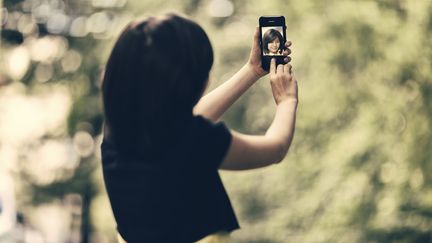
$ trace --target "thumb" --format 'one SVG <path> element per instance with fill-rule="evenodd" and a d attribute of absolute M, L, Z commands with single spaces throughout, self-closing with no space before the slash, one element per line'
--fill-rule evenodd
<path fill-rule="evenodd" d="M 253 39 L 253 49 L 257 49 L 258 48 L 259 50 L 259 45 L 260 41 L 259 40 L 260 36 L 259 36 L 260 34 L 259 27 L 256 27 L 256 28 Z"/>

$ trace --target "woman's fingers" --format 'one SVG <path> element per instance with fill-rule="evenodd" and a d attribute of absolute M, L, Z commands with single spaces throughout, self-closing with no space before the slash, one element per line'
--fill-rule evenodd
<path fill-rule="evenodd" d="M 270 74 L 275 74 L 276 72 L 276 62 L 275 58 L 272 58 L 270 64 Z"/>
<path fill-rule="evenodd" d="M 291 64 L 285 64 L 284 66 L 283 64 L 284 72 L 285 73 L 287 73 L 291 74 L 292 66 Z"/>
<path fill-rule="evenodd" d="M 256 28 L 253 39 L 254 43 L 254 45 L 258 46 L 259 48 L 259 27 L 256 27 Z"/>
<path fill-rule="evenodd" d="M 291 57 L 288 56 L 284 58 L 284 62 L 287 63 L 291 61 Z"/>
<path fill-rule="evenodd" d="M 284 65 L 280 64 L 276 66 L 278 67 L 277 68 L 276 73 L 278 74 L 282 74 L 284 71 Z"/>
<path fill-rule="evenodd" d="M 291 50 L 288 48 L 283 51 L 283 55 L 287 55 L 291 54 Z"/>
<path fill-rule="evenodd" d="M 286 41 L 285 44 L 285 50 L 283 51 L 283 55 L 287 57 L 284 58 L 284 62 L 287 63 L 291 61 L 291 57 L 287 56 L 290 55 L 292 51 L 291 50 L 289 47 L 293 44 L 292 43 L 291 41 Z"/>
<path fill-rule="evenodd" d="M 291 73 L 291 68 L 292 68 L 291 64 L 287 63 L 292 59 L 289 57 L 285 57 L 284 60 L 286 64 L 276 64 L 276 59 L 274 58 L 271 59 L 270 66 L 270 72 L 271 74 L 284 73 Z"/>
<path fill-rule="evenodd" d="M 289 55 L 291 53 L 291 49 L 289 48 L 292 44 L 292 42 L 290 41 L 286 41 L 285 44 L 285 49 L 284 54 L 287 55 Z M 286 54 L 285 52 L 286 50 L 287 52 Z"/>

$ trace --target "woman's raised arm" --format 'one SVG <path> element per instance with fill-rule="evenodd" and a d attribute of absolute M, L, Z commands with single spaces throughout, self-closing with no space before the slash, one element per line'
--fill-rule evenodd
<path fill-rule="evenodd" d="M 248 61 L 235 75 L 225 82 L 201 98 L 192 111 L 196 115 L 201 115 L 214 122 L 217 122 L 227 109 L 247 90 L 260 78 L 268 73 L 261 68 L 261 50 L 259 44 L 259 29 L 257 28 L 254 35 L 250 56 Z M 289 48 L 291 42 L 287 41 L 285 50 L 283 55 L 287 55 L 285 62 L 288 62 L 291 58 L 287 56 L 292 52 Z"/>
<path fill-rule="evenodd" d="M 231 170 L 244 170 L 258 168 L 270 165 L 282 161 L 288 151 L 294 135 L 297 105 L 298 103 L 298 92 L 297 81 L 291 73 L 291 64 L 275 66 L 275 62 L 273 58 L 270 68 L 270 73 L 271 85 L 274 98 L 277 105 L 276 113 L 273 121 L 271 125 L 268 129 L 265 135 L 258 136 L 254 135 L 247 135 L 239 133 L 235 131 L 231 131 L 232 137 L 231 144 L 225 157 L 220 166 L 220 169 Z"/>

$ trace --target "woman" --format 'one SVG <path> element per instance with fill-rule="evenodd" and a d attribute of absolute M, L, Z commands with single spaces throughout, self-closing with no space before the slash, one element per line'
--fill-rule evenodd
<path fill-rule="evenodd" d="M 283 38 L 280 32 L 274 29 L 270 29 L 265 32 L 263 36 L 263 40 L 264 54 L 267 55 L 282 55 L 283 53 L 283 49 L 281 43 L 283 43 Z"/>
<path fill-rule="evenodd" d="M 261 67 L 258 28 L 255 33 L 251 54 L 247 64 L 230 79 L 202 98 L 208 83 L 209 73 L 213 63 L 213 51 L 209 40 L 203 29 L 193 21 L 175 14 L 167 14 L 161 17 L 151 17 L 129 24 L 121 34 L 114 47 L 108 61 L 102 87 L 105 117 L 104 138 L 102 145 L 102 161 L 105 184 L 121 237 L 128 242 L 194 242 L 217 232 L 228 233 L 240 227 L 218 173 L 218 169 L 243 170 L 267 166 L 281 161 L 287 152 L 293 136 L 297 103 L 297 86 L 289 64 L 275 66 L 274 60 L 271 65 L 270 78 L 273 93 L 277 106 L 275 119 L 265 135 L 246 135 L 228 129 L 219 118 L 251 85 L 266 73 Z"/>

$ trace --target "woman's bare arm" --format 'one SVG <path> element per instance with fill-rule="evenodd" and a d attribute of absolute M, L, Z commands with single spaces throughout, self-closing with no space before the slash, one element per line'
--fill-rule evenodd
<path fill-rule="evenodd" d="M 201 98 L 192 111 L 196 115 L 201 115 L 214 122 L 217 122 L 227 109 L 242 95 L 260 78 L 269 73 L 261 68 L 261 50 L 259 44 L 259 30 L 257 27 L 253 38 L 253 42 L 248 62 L 232 77 L 227 81 L 222 84 Z M 289 62 L 291 58 L 288 56 L 291 52 L 290 48 L 291 42 L 289 41 L 285 44 L 286 48 L 283 55 L 286 55 L 285 62 Z"/>
<path fill-rule="evenodd" d="M 201 115 L 214 122 L 217 122 L 226 110 L 248 89 L 257 81 L 259 77 L 253 71 L 249 65 L 244 65 L 236 74 L 227 81 L 222 84 L 201 98 L 195 107 L 193 111 L 195 115 Z"/>
<path fill-rule="evenodd" d="M 265 135 L 248 135 L 239 133 L 231 129 L 232 139 L 231 145 L 219 169 L 230 170 L 245 170 L 263 167 L 273 164 L 278 163 L 283 160 L 287 153 L 292 141 L 294 134 L 296 116 L 297 100 L 292 99 L 285 101 L 278 105 L 274 119 L 271 125 Z"/>
<path fill-rule="evenodd" d="M 292 141 L 294 133 L 298 100 L 298 94 L 297 81 L 291 73 L 291 65 L 289 64 L 276 66 L 274 60 L 272 60 L 270 70 L 271 85 L 274 98 L 277 105 L 276 113 L 272 123 L 264 136 L 245 135 L 231 130 L 232 138 L 231 143 L 227 153 L 220 166 L 220 169 L 233 170 L 244 170 L 258 168 L 270 165 L 282 161 L 288 151 Z"/>

